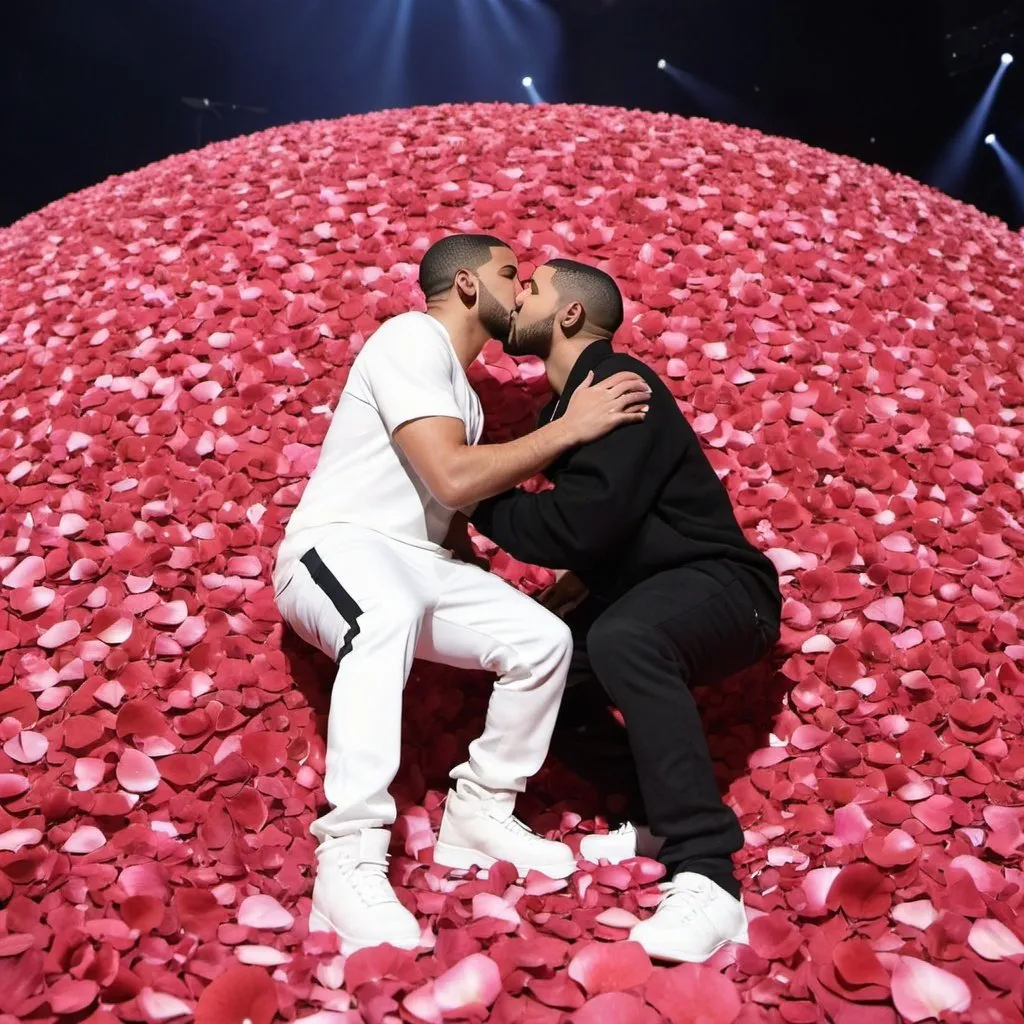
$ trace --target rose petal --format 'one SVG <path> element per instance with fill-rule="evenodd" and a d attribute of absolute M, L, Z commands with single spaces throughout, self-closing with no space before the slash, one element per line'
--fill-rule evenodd
<path fill-rule="evenodd" d="M 602 993 L 589 1000 L 582 1008 L 574 1013 L 571 1019 L 576 1024 L 658 1024 L 662 1019 L 657 1012 L 645 1004 L 636 996 L 629 993 L 616 991 Z"/>
<path fill-rule="evenodd" d="M 976 953 L 988 960 L 996 960 L 1014 957 L 1024 956 L 1024 944 L 1017 935 L 1001 922 L 993 919 L 974 921 L 968 936 L 967 942 Z"/>
<path fill-rule="evenodd" d="M 272 897 L 267 895 L 254 895 L 246 898 L 239 907 L 237 918 L 239 924 L 245 927 L 272 930 L 288 930 L 294 925 L 294 917 Z"/>
<path fill-rule="evenodd" d="M 43 839 L 43 834 L 39 829 L 31 828 L 14 828 L 0 834 L 0 851 L 5 851 L 16 853 L 26 847 L 38 844 Z"/>
<path fill-rule="evenodd" d="M 134 793 L 146 793 L 156 789 L 160 781 L 160 776 L 156 765 L 152 758 L 139 751 L 129 748 L 122 753 L 117 765 L 116 774 L 119 783 L 127 790 Z"/>
<path fill-rule="evenodd" d="M 484 954 L 471 954 L 435 979 L 433 990 L 434 1001 L 443 1014 L 473 1006 L 490 1007 L 501 990 L 501 975 L 496 963 Z"/>
<path fill-rule="evenodd" d="M 19 733 L 6 741 L 3 746 L 3 750 L 12 760 L 22 764 L 31 764 L 39 761 L 45 756 L 49 748 L 49 740 L 41 734 L 30 730 L 26 730 Z"/>
<path fill-rule="evenodd" d="M 595 942 L 583 947 L 573 956 L 568 969 L 569 977 L 582 986 L 588 995 L 630 989 L 645 984 L 653 969 L 649 956 L 638 942 L 627 941 L 613 945 Z"/>
<path fill-rule="evenodd" d="M 193 1010 L 190 1004 L 172 995 L 156 991 L 147 987 L 143 987 L 136 997 L 139 1006 L 148 1017 L 156 1021 L 163 1021 L 191 1015 Z"/>
<path fill-rule="evenodd" d="M 898 956 L 892 976 L 892 993 L 896 1009 L 908 1020 L 915 1022 L 937 1017 L 949 1012 L 965 1012 L 971 1005 L 971 992 L 965 982 L 956 975 L 919 959 L 907 956 Z"/>
<path fill-rule="evenodd" d="M 61 848 L 63 852 L 75 854 L 87 854 L 103 847 L 107 841 L 106 837 L 101 830 L 93 826 L 84 825 L 77 828 L 65 842 Z"/>
<path fill-rule="evenodd" d="M 81 627 L 75 620 L 65 620 L 54 625 L 41 634 L 37 640 L 38 645 L 43 648 L 52 649 L 65 645 L 78 637 L 81 632 Z"/>

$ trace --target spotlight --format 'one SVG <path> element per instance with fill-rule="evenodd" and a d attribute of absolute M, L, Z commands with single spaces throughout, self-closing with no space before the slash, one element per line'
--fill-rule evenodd
<path fill-rule="evenodd" d="M 525 76 L 522 80 L 522 85 L 527 88 L 531 88 L 533 84 L 533 80 L 531 76 Z"/>
<path fill-rule="evenodd" d="M 996 141 L 996 134 L 991 133 L 986 135 L 984 139 L 985 144 L 991 146 L 995 145 Z"/>
<path fill-rule="evenodd" d="M 1014 59 L 1013 55 L 1009 53 L 1003 53 L 1001 57 L 1001 61 L 1003 65 L 1008 65 L 1012 63 Z"/>
<path fill-rule="evenodd" d="M 667 66 L 667 61 L 664 59 L 659 59 L 657 63 L 658 70 L 664 70 Z"/>

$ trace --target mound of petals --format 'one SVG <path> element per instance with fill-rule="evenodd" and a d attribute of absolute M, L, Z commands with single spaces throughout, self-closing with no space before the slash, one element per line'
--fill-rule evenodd
<path fill-rule="evenodd" d="M 1024 641 L 1024 371 L 1020 239 L 999 223 L 907 179 L 796 143 L 702 121 L 600 108 L 477 106 L 396 111 L 280 128 L 175 157 L 62 200 L 0 233 L 0 983 L 10 1020 L 405 1020 L 658 1021 L 835 1020 L 1020 1019 L 1024 884 Z M 313 842 L 308 830 L 320 805 L 329 665 L 281 627 L 269 581 L 274 548 L 311 468 L 354 355 L 382 320 L 420 303 L 415 267 L 427 244 L 449 230 L 483 230 L 509 239 L 529 269 L 556 254 L 599 262 L 623 284 L 628 318 L 616 341 L 659 371 L 703 441 L 749 535 L 778 566 L 786 601 L 779 654 L 741 677 L 698 694 L 718 771 L 748 840 L 738 860 L 751 921 L 751 946 L 725 949 L 707 965 L 665 969 L 623 939 L 657 902 L 657 864 L 587 865 L 568 882 L 516 878 L 500 864 L 484 879 L 450 880 L 431 861 L 446 773 L 481 726 L 489 680 L 422 664 L 411 681 L 391 869 L 402 899 L 428 928 L 428 950 L 340 954 L 334 937 L 307 934 Z M 528 821 L 577 843 L 624 805 L 616 780 L 597 790 L 552 761 L 519 804 Z M 492 344 L 472 369 L 495 441 L 527 428 L 547 389 L 536 363 L 516 364 Z M 551 579 L 480 542 L 495 571 L 532 594 Z"/>

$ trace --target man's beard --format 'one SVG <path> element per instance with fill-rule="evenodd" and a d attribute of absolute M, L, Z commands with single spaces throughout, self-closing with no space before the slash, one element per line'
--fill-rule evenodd
<path fill-rule="evenodd" d="M 517 320 L 513 320 L 511 336 L 505 347 L 509 355 L 520 357 L 532 356 L 544 360 L 549 356 L 553 339 L 553 332 L 557 313 L 553 313 L 547 318 L 522 327 Z"/>
<path fill-rule="evenodd" d="M 491 337 L 505 345 L 509 342 L 512 323 L 512 316 L 511 311 L 506 309 L 481 282 L 480 287 L 478 316 L 480 321 Z"/>

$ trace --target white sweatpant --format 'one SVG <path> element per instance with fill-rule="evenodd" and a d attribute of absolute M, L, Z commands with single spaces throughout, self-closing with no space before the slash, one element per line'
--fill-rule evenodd
<path fill-rule="evenodd" d="M 492 671 L 497 675 L 482 735 L 469 746 L 469 760 L 450 773 L 461 789 L 474 784 L 490 791 L 519 793 L 546 758 L 572 652 L 571 633 L 563 621 L 495 575 L 440 553 L 397 542 L 363 528 L 344 526 L 319 543 L 280 578 L 277 603 L 284 620 L 302 637 L 338 663 L 330 704 L 324 793 L 331 809 L 310 828 L 321 841 L 395 823 L 396 807 L 389 790 L 400 763 L 402 696 L 414 657 L 464 669 Z"/>

